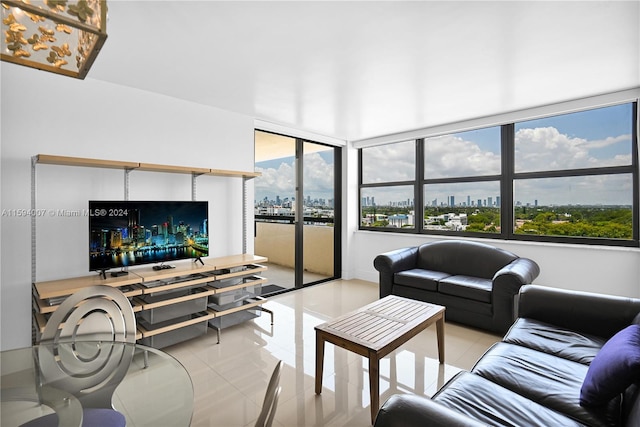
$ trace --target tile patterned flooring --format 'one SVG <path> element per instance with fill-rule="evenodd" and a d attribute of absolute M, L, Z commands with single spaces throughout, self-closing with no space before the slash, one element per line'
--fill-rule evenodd
<path fill-rule="evenodd" d="M 327 343 L 325 347 L 323 390 L 321 396 L 314 393 L 315 357 L 315 335 L 314 326 L 378 299 L 378 284 L 359 280 L 337 280 L 271 297 L 264 306 L 274 312 L 274 325 L 270 325 L 270 316 L 266 313 L 256 319 L 222 330 L 220 344 L 216 344 L 216 334 L 212 329 L 203 337 L 165 348 L 186 367 L 192 377 L 195 399 L 194 412 L 191 425 L 195 427 L 217 427 L 252 426 L 257 418 L 271 373 L 278 359 L 285 361 L 280 383 L 282 388 L 274 423 L 277 427 L 308 426 L 371 426 L 367 359 Z M 445 365 L 438 364 L 435 325 L 424 331 L 382 360 L 380 366 L 380 403 L 395 393 L 412 393 L 430 396 L 449 379 L 462 369 L 470 369 L 478 358 L 494 343 L 500 340 L 499 336 L 453 324 L 445 324 Z"/>

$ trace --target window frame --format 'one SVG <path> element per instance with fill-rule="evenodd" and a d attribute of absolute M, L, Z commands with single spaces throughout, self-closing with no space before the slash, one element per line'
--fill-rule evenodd
<path fill-rule="evenodd" d="M 362 150 L 369 147 L 358 147 L 358 215 L 358 229 L 372 231 L 494 239 L 520 241 L 526 241 L 625 247 L 640 247 L 640 214 L 638 142 L 638 99 L 614 103 L 605 106 L 585 108 L 577 110 L 545 115 L 550 117 L 624 104 L 632 104 L 631 165 L 524 172 L 515 172 L 515 124 L 527 119 L 515 120 L 495 126 L 500 126 L 501 143 L 501 173 L 497 175 L 439 178 L 425 179 L 424 143 L 428 136 L 415 138 L 416 147 L 415 180 L 367 184 L 362 183 Z M 623 239 L 565 236 L 516 234 L 514 228 L 515 220 L 514 187 L 516 181 L 529 179 L 632 174 L 632 239 Z M 500 181 L 500 214 L 501 228 L 499 233 L 467 232 L 425 229 L 423 220 L 425 209 L 423 197 L 425 185 L 432 184 L 469 183 L 485 181 Z M 366 226 L 362 226 L 362 188 L 393 186 L 398 185 L 414 185 L 415 227 L 410 229 Z M 450 131 L 445 134 L 461 133 L 469 129 L 457 131 Z"/>
<path fill-rule="evenodd" d="M 363 183 L 363 169 L 362 165 L 363 157 L 363 148 L 358 149 L 358 226 L 360 230 L 371 230 L 383 232 L 390 232 L 414 234 L 420 232 L 422 226 L 417 224 L 412 228 L 378 227 L 368 226 L 362 225 L 363 212 L 362 199 L 362 189 L 371 188 L 379 188 L 399 186 L 414 186 L 414 208 L 417 214 L 418 198 L 419 196 L 416 191 L 416 177 L 420 177 L 416 174 L 413 180 L 380 182 L 376 183 Z M 415 140 L 415 148 L 414 152 L 415 156 L 415 174 L 422 170 L 422 162 L 419 161 L 419 147 L 418 140 Z M 405 140 L 397 143 L 405 143 L 409 141 Z M 423 199 L 420 195 L 420 201 Z"/>

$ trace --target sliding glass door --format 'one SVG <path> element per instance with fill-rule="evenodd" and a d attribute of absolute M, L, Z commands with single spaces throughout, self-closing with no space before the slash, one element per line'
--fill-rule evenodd
<path fill-rule="evenodd" d="M 301 287 L 335 278 L 340 273 L 339 226 L 339 175 L 340 153 L 338 148 L 287 136 L 261 131 L 255 131 L 255 167 L 262 175 L 255 179 L 255 253 L 267 257 L 269 269 L 268 277 L 269 283 L 265 288 L 266 293 Z"/>

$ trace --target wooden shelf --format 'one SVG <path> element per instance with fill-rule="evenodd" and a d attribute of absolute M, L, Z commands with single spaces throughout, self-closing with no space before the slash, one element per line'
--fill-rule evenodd
<path fill-rule="evenodd" d="M 96 167 L 100 168 L 125 169 L 134 169 L 139 167 L 139 163 L 135 162 L 128 162 L 109 160 L 74 157 L 59 156 L 55 155 L 39 154 L 35 156 L 36 163 L 46 164 L 70 166 Z"/>
<path fill-rule="evenodd" d="M 115 277 L 108 276 L 103 280 L 98 273 L 91 276 L 86 276 L 57 280 L 38 282 L 34 284 L 35 289 L 39 298 L 43 300 L 52 298 L 68 296 L 85 287 L 97 285 L 105 285 L 115 287 L 120 287 L 129 285 L 133 286 L 142 283 L 142 278 L 131 271 L 128 275 Z M 144 291 L 137 287 L 130 292 L 124 292 L 127 297 L 141 295 Z"/>
<path fill-rule="evenodd" d="M 133 162 L 110 160 L 86 158 L 53 155 L 37 154 L 34 158 L 36 163 L 56 165 L 89 167 L 104 168 L 158 172 L 219 176 L 228 177 L 239 177 L 251 179 L 260 176 L 261 172 L 240 171 L 193 167 Z"/>
<path fill-rule="evenodd" d="M 208 309 L 209 316 L 212 318 L 219 317 L 231 314 L 237 312 L 255 308 L 267 302 L 265 298 L 257 296 L 246 300 L 248 302 L 239 306 L 220 311 L 217 311 L 211 308 Z"/>
<path fill-rule="evenodd" d="M 215 290 L 204 287 L 202 291 L 185 295 L 180 297 L 150 303 L 138 298 L 134 299 L 136 303 L 141 305 L 141 310 L 149 310 L 161 307 L 165 307 L 182 302 L 198 299 L 211 295 L 215 294 Z"/>
<path fill-rule="evenodd" d="M 165 165 L 144 163 L 140 163 L 137 170 L 143 171 L 164 172 L 172 173 L 193 174 L 207 174 L 211 171 L 207 168 L 200 168 L 179 166 Z M 238 172 L 241 174 L 243 172 Z"/>
<path fill-rule="evenodd" d="M 201 323 L 209 320 L 214 318 L 215 314 L 207 312 L 207 314 L 200 316 L 192 318 L 192 319 L 154 329 L 147 329 L 143 326 L 139 324 L 138 328 L 141 333 L 143 338 L 147 338 L 163 333 L 168 332 L 185 327 Z"/>
<path fill-rule="evenodd" d="M 254 286 L 266 283 L 267 279 L 260 276 L 254 276 L 252 275 L 248 278 L 252 278 L 252 280 L 234 285 L 222 287 L 217 287 L 214 285 L 210 285 L 206 287 L 213 291 L 213 294 L 218 294 L 223 293 Z M 243 275 L 247 275 L 246 271 Z"/>
<path fill-rule="evenodd" d="M 203 260 L 205 264 L 214 267 L 215 270 L 219 270 L 238 266 L 251 264 L 263 262 L 267 262 L 269 260 L 265 257 L 257 255 L 245 254 L 235 255 L 230 256 L 206 259 Z"/>
<path fill-rule="evenodd" d="M 158 270 L 154 270 L 150 267 L 135 269 L 136 274 L 144 280 L 144 282 L 150 282 L 192 275 L 204 274 L 212 271 L 216 269 L 210 265 L 205 264 L 203 265 L 198 262 L 193 262 L 184 260 L 186 261 L 176 263 L 175 268 L 170 268 Z M 208 278 L 209 281 L 214 279 Z M 206 261 L 205 257 L 202 261 Z"/>
<path fill-rule="evenodd" d="M 254 178 L 262 175 L 260 172 L 246 172 L 227 170 L 215 169 L 211 169 L 205 174 L 217 176 L 231 177 L 235 177 Z"/>

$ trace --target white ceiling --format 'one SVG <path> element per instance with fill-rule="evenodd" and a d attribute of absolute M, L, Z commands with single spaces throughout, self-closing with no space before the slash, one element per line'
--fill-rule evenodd
<path fill-rule="evenodd" d="M 408 2 L 270 1 L 111 1 L 109 5 L 108 39 L 87 77 L 150 91 L 252 116 L 261 120 L 351 141 L 517 110 L 640 86 L 640 1 L 495 1 L 412 1 Z"/>

